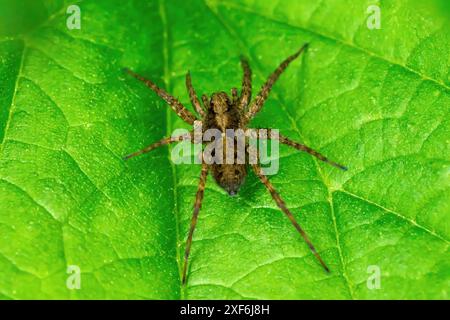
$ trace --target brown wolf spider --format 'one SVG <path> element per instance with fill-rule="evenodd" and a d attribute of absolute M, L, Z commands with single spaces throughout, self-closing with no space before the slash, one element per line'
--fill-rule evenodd
<path fill-rule="evenodd" d="M 231 89 L 232 96 L 231 98 L 224 92 L 213 93 L 209 100 L 206 95 L 202 95 L 203 108 L 192 85 L 190 73 L 186 74 L 186 84 L 191 102 L 201 119 L 203 130 L 214 128 L 225 134 L 225 129 L 246 129 L 249 122 L 262 108 L 272 87 L 288 65 L 307 49 L 309 44 L 305 44 L 294 54 L 285 59 L 269 77 L 254 100 L 251 102 L 251 71 L 248 61 L 241 56 L 241 63 L 243 70 L 242 90 L 239 96 L 236 88 Z M 186 282 L 186 278 L 188 262 L 192 240 L 203 198 L 207 174 L 211 170 L 215 182 L 232 196 L 237 193 L 247 174 L 248 160 L 243 164 L 207 164 L 203 159 L 200 178 L 188 238 L 186 243 L 182 279 L 183 286 Z M 259 164 L 251 164 L 252 168 L 255 174 L 268 190 L 279 208 L 283 211 L 300 234 L 324 269 L 329 273 L 329 269 L 318 253 L 305 232 L 296 221 L 293 215 L 268 179 L 263 173 Z M 198 121 L 197 117 L 192 113 L 177 99 L 151 81 L 126 68 L 127 73 L 144 83 L 166 102 L 176 113 L 182 119 L 189 124 L 194 125 L 194 121 Z M 304 151 L 321 160 L 343 170 L 347 170 L 346 167 L 330 160 L 318 152 L 307 146 L 291 140 L 280 134 L 278 138 L 279 142 L 292 147 L 300 151 Z M 163 145 L 180 141 L 187 138 L 194 142 L 194 134 L 191 130 L 189 134 L 172 137 L 167 137 L 150 145 L 143 149 L 125 156 L 124 160 L 143 154 Z M 274 138 L 269 135 L 268 139 Z"/>

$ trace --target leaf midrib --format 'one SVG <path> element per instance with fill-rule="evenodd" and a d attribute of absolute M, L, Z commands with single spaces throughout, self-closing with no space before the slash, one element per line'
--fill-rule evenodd
<path fill-rule="evenodd" d="M 180 250 L 178 246 L 181 240 L 180 236 L 181 222 L 180 212 L 178 202 L 177 179 L 177 175 L 175 166 L 171 159 L 171 146 L 168 144 L 168 161 L 170 164 L 172 174 L 173 194 L 174 199 L 173 208 L 173 213 L 175 217 L 176 243 L 176 258 L 179 276 L 180 279 L 179 294 L 180 299 L 184 299 L 186 295 L 186 287 L 181 283 L 182 261 Z M 163 54 L 163 77 L 166 88 L 170 92 L 172 88 L 171 79 L 169 69 L 169 32 L 166 8 L 164 4 L 164 0 L 159 0 L 159 12 L 163 29 L 163 44 L 162 48 Z M 166 137 L 171 136 L 172 134 L 172 122 L 173 110 L 167 106 L 166 113 Z"/>

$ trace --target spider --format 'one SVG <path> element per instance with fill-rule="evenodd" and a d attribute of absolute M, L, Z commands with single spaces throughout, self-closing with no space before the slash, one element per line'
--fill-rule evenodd
<path fill-rule="evenodd" d="M 308 44 L 304 44 L 297 52 L 285 59 L 269 77 L 254 100 L 251 100 L 252 85 L 251 80 L 251 71 L 248 61 L 245 57 L 241 57 L 241 64 L 243 71 L 242 89 L 239 96 L 236 88 L 231 88 L 231 98 L 224 92 L 213 93 L 209 99 L 205 94 L 201 96 L 203 107 L 194 89 L 189 70 L 186 75 L 186 85 L 191 102 L 201 120 L 188 110 L 178 99 L 171 95 L 151 81 L 128 69 L 124 69 L 128 74 L 141 81 L 151 89 L 171 107 L 182 120 L 191 125 L 200 120 L 204 130 L 215 128 L 224 133 L 226 129 L 246 129 L 250 120 L 261 110 L 274 84 L 290 63 L 300 56 L 302 52 L 306 51 Z M 182 285 L 186 283 L 187 270 L 193 235 L 197 222 L 202 203 L 207 176 L 210 171 L 216 183 L 231 196 L 236 195 L 247 174 L 248 168 L 251 166 L 255 174 L 268 190 L 276 204 L 287 217 L 304 240 L 313 254 L 326 272 L 331 272 L 304 231 L 264 173 L 258 162 L 250 165 L 247 158 L 245 164 L 208 164 L 203 159 L 201 169 L 200 180 L 198 185 L 188 237 L 186 242 L 182 278 Z M 279 134 L 277 139 L 283 144 L 308 153 L 322 161 L 343 170 L 347 170 L 346 167 L 330 160 L 318 152 L 303 144 L 291 140 L 283 135 Z M 187 135 L 164 138 L 138 151 L 125 156 L 124 160 L 146 153 L 161 146 L 181 141 L 187 138 L 194 142 L 194 134 L 191 130 Z M 274 139 L 270 135 L 267 139 Z"/>

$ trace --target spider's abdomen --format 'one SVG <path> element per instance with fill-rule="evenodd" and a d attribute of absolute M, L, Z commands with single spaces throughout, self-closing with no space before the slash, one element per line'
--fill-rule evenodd
<path fill-rule="evenodd" d="M 212 164 L 211 167 L 211 173 L 218 185 L 228 192 L 228 194 L 232 196 L 236 195 L 240 187 L 244 183 L 247 172 L 247 166 L 244 164 Z"/>

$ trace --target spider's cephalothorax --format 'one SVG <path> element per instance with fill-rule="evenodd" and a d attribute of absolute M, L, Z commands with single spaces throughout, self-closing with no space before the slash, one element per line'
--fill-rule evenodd
<path fill-rule="evenodd" d="M 202 95 L 202 106 L 192 85 L 189 71 L 186 76 L 186 84 L 192 104 L 200 117 L 200 120 L 180 103 L 176 98 L 157 86 L 151 81 L 127 69 L 125 71 L 144 83 L 169 104 L 172 109 L 187 123 L 193 125 L 195 121 L 201 121 L 203 131 L 210 129 L 216 129 L 223 133 L 228 129 L 241 129 L 245 131 L 250 120 L 260 111 L 266 100 L 273 85 L 289 64 L 299 56 L 307 47 L 307 43 L 294 54 L 283 61 L 279 66 L 269 77 L 254 100 L 251 100 L 251 70 L 246 59 L 241 57 L 242 66 L 244 73 L 240 95 L 235 87 L 231 91 L 231 97 L 224 92 L 213 93 L 209 99 L 206 95 Z M 185 249 L 182 283 L 186 282 L 188 261 L 192 240 L 203 198 L 206 179 L 210 170 L 216 182 L 231 195 L 236 195 L 247 174 L 248 158 L 243 163 L 235 161 L 232 165 L 224 162 L 220 164 L 203 162 L 190 228 Z M 255 174 L 266 187 L 278 206 L 289 219 L 293 225 L 303 238 L 324 269 L 329 272 L 328 268 L 304 231 L 297 222 L 293 215 L 268 179 L 263 173 L 259 164 L 252 164 L 251 166 Z M 305 145 L 291 140 L 281 134 L 276 137 L 280 143 L 293 147 L 300 151 L 304 151 L 323 161 L 343 170 L 347 170 L 347 168 L 328 159 L 320 153 Z M 148 152 L 160 146 L 186 139 L 194 140 L 194 134 L 192 130 L 189 134 L 165 138 L 123 158 L 127 159 Z M 269 135 L 267 139 L 275 139 Z M 236 152 L 233 157 L 237 158 Z"/>

